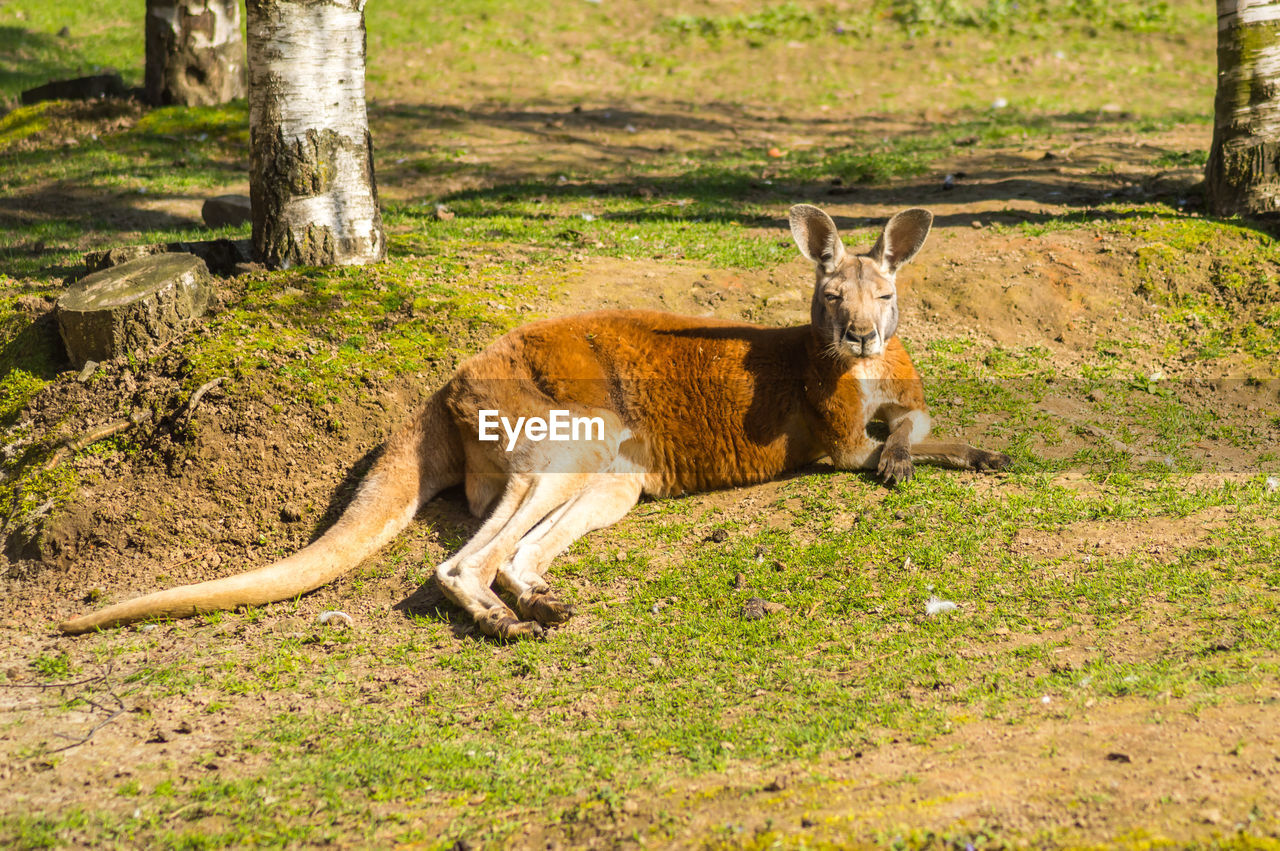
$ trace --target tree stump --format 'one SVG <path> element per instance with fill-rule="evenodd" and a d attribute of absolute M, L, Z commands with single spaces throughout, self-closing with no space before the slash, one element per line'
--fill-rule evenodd
<path fill-rule="evenodd" d="M 179 336 L 206 311 L 212 292 L 212 279 L 204 262 L 191 254 L 160 254 L 130 261 L 90 275 L 71 285 L 58 300 L 56 310 L 58 326 L 72 364 L 78 369 L 90 360 L 101 361 L 110 360 L 140 349 L 144 351 Z"/>
<path fill-rule="evenodd" d="M 246 94 L 244 43 L 241 36 L 239 0 L 148 0 L 145 24 L 146 51 L 144 96 L 150 105 L 177 105 L 190 106 L 222 104 Z"/>

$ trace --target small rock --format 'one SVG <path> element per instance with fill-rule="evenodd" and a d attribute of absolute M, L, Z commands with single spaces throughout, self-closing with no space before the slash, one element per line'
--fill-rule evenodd
<path fill-rule="evenodd" d="M 1046 151 L 1042 158 L 1042 159 L 1048 161 L 1055 160 L 1059 157 L 1051 151 Z"/>
<path fill-rule="evenodd" d="M 740 572 L 736 574 L 734 581 L 734 588 L 740 590 L 746 587 L 747 583 L 746 578 L 744 573 Z"/>
<path fill-rule="evenodd" d="M 186 735 L 194 732 L 194 728 L 189 722 L 184 720 L 175 727 L 175 733 Z"/>
<path fill-rule="evenodd" d="M 1003 97 L 997 97 L 992 101 L 991 106 L 992 109 L 1005 109 L 1008 105 L 1008 100 Z"/>
<path fill-rule="evenodd" d="M 982 229 L 982 224 L 979 220 L 974 220 L 970 223 L 972 228 L 977 229 Z"/>
<path fill-rule="evenodd" d="M 1216 825 L 1222 823 L 1222 816 L 1220 810 L 1214 808 L 1211 808 L 1200 811 L 1199 818 L 1202 823 Z"/>
<path fill-rule="evenodd" d="M 788 784 L 786 778 L 779 776 L 763 787 L 763 791 L 770 792 L 778 792 L 786 789 Z"/>
<path fill-rule="evenodd" d="M 98 361 L 92 360 L 88 360 L 77 377 L 78 383 L 86 383 L 97 369 L 99 365 Z"/>
<path fill-rule="evenodd" d="M 1106 393 L 1100 388 L 1095 388 L 1089 392 L 1088 397 L 1089 400 L 1095 403 L 1100 403 L 1106 401 Z"/>
<path fill-rule="evenodd" d="M 436 204 L 433 213 L 433 218 L 438 221 L 447 221 L 452 220 L 457 216 L 454 212 L 449 210 L 444 204 Z"/>
<path fill-rule="evenodd" d="M 615 561 L 620 562 L 624 562 L 628 557 L 628 552 L 624 550 L 618 551 L 615 555 Z"/>
<path fill-rule="evenodd" d="M 1106 755 L 1106 760 L 1124 764 L 1128 764 L 1132 762 L 1131 758 L 1127 754 L 1119 752 L 1111 752 Z"/>
<path fill-rule="evenodd" d="M 159 743 L 167 743 L 169 739 L 168 735 L 163 731 L 157 728 L 152 733 L 151 737 L 146 740 L 146 743 L 150 744 Z"/>
<path fill-rule="evenodd" d="M 811 828 L 817 825 L 811 818 L 805 817 L 800 820 L 800 824 L 802 828 Z"/>
<path fill-rule="evenodd" d="M 99 588 L 92 588 L 83 596 L 83 603 L 90 604 L 98 602 L 103 597 L 103 591 Z"/>
<path fill-rule="evenodd" d="M 762 619 L 770 615 L 785 611 L 786 606 L 758 598 L 751 598 L 743 607 L 743 618 L 750 621 Z"/>
<path fill-rule="evenodd" d="M 288 503 L 282 507 L 279 514 L 281 521 L 288 523 L 299 522 L 302 518 L 302 510 L 292 503 Z"/>
<path fill-rule="evenodd" d="M 154 245 L 132 245 L 117 247 L 101 251 L 89 252 L 84 255 L 84 260 L 89 272 L 95 272 L 147 256 L 152 256 L 165 251 L 164 246 Z"/>
<path fill-rule="evenodd" d="M 728 531 L 722 528 L 717 528 L 708 535 L 704 540 L 715 543 L 723 543 L 729 539 L 729 535 Z"/>
<path fill-rule="evenodd" d="M 70 37 L 71 33 L 69 26 L 64 26 L 59 29 L 56 35 L 60 38 L 66 38 Z"/>
<path fill-rule="evenodd" d="M 234 194 L 227 194 L 208 199 L 204 203 L 201 210 L 202 219 L 209 228 L 217 228 L 229 226 L 237 226 L 252 220 L 252 208 L 249 196 Z"/>

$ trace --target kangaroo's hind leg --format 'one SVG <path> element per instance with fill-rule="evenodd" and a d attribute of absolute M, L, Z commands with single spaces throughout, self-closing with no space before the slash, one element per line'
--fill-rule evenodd
<path fill-rule="evenodd" d="M 499 567 L 497 580 L 517 598 L 516 609 L 523 618 L 532 619 L 544 625 L 559 624 L 573 615 L 572 607 L 558 598 L 551 590 L 544 578 L 546 570 L 555 558 L 585 534 L 611 525 L 621 519 L 636 503 L 641 493 L 642 479 L 636 474 L 610 472 L 594 476 L 581 492 L 546 518 L 520 540 L 513 555 Z"/>
<path fill-rule="evenodd" d="M 483 632 L 491 636 L 508 639 L 541 635 L 541 625 L 532 621 L 521 621 L 491 589 L 499 564 L 513 551 L 518 540 L 542 518 L 572 500 L 584 483 L 576 478 L 533 473 L 523 473 L 510 476 L 506 489 L 493 512 L 473 537 L 460 551 L 437 567 L 436 574 L 442 589 L 449 598 L 468 612 Z"/>
<path fill-rule="evenodd" d="M 549 516 L 555 515 L 615 464 L 619 443 L 630 434 L 611 413 L 602 418 L 613 425 L 596 439 L 553 445 L 526 442 L 516 448 L 504 491 L 489 519 L 461 550 L 437 569 L 437 576 L 446 595 L 468 610 L 484 633 L 503 639 L 541 635 L 542 629 L 537 621 L 518 619 L 491 589 L 501 565 L 510 560 L 522 538 Z"/>

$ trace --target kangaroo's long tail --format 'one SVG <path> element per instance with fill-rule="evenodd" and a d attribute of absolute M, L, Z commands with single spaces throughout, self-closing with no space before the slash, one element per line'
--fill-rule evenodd
<path fill-rule="evenodd" d="M 433 396 L 419 416 L 392 436 L 340 519 L 320 538 L 297 553 L 268 566 L 237 575 L 149 594 L 59 624 L 61 632 L 72 634 L 159 617 L 177 618 L 247 605 L 259 605 L 294 597 L 320 587 L 350 570 L 408 526 L 420 506 L 463 477 L 462 444 L 446 411 L 442 389 Z"/>

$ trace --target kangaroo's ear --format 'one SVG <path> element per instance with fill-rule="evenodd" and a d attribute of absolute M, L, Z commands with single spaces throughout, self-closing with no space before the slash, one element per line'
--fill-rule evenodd
<path fill-rule="evenodd" d="M 819 266 L 827 273 L 833 272 L 844 259 L 845 249 L 832 219 L 825 212 L 814 206 L 806 204 L 799 204 L 792 207 L 789 212 L 791 231 L 802 255 Z"/>
<path fill-rule="evenodd" d="M 890 219 L 870 253 L 871 258 L 879 262 L 884 269 L 891 274 L 914 257 L 923 245 L 930 231 L 934 216 L 926 209 L 914 208 L 900 212 Z"/>

